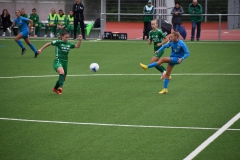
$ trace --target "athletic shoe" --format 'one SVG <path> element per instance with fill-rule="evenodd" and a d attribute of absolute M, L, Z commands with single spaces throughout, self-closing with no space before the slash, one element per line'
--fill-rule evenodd
<path fill-rule="evenodd" d="M 165 87 L 163 90 L 158 93 L 160 94 L 164 94 L 168 93 L 168 91 Z"/>
<path fill-rule="evenodd" d="M 148 68 L 148 66 L 141 63 L 140 62 L 140 67 L 144 69 L 146 71 Z"/>
<path fill-rule="evenodd" d="M 62 94 L 63 90 L 62 87 L 60 87 L 56 90 L 60 91 L 58 92 Z"/>
<path fill-rule="evenodd" d="M 194 41 L 194 38 L 191 38 L 191 41 Z"/>
<path fill-rule="evenodd" d="M 61 93 L 57 90 L 54 88 L 51 90 L 57 94 L 63 94 Z"/>
<path fill-rule="evenodd" d="M 23 50 L 22 48 L 22 52 L 21 55 L 23 55 L 26 51 L 25 47 Z"/>
<path fill-rule="evenodd" d="M 4 36 L 5 38 L 6 34 L 4 31 L 2 35 L 3 36 Z"/>
<path fill-rule="evenodd" d="M 34 58 L 37 58 L 38 54 L 39 54 L 38 51 L 37 51 L 34 56 Z"/>
<path fill-rule="evenodd" d="M 47 34 L 45 34 L 44 37 L 47 37 Z"/>

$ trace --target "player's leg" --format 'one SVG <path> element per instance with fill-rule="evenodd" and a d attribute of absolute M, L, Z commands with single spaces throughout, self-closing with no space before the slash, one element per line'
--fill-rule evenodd
<path fill-rule="evenodd" d="M 23 39 L 22 33 L 19 33 L 15 38 L 15 40 L 21 48 L 22 50 L 21 55 L 23 55 L 24 54 L 26 50 L 21 41 L 20 40 L 22 37 Z"/>
<path fill-rule="evenodd" d="M 30 41 L 28 37 L 25 36 L 23 37 L 25 41 L 29 46 L 34 53 L 34 55 L 35 53 L 34 58 L 37 58 L 38 54 L 38 52 L 35 47 Z"/>
<path fill-rule="evenodd" d="M 167 68 L 166 75 L 165 73 L 164 79 L 165 77 L 164 82 L 164 89 L 163 90 L 159 92 L 159 94 L 163 94 L 168 93 L 168 86 L 170 78 L 170 75 L 174 66 L 174 64 L 169 64 Z"/>
<path fill-rule="evenodd" d="M 85 30 L 84 21 L 82 20 L 80 20 L 81 32 L 83 39 L 86 39 L 85 34 Z"/>
<path fill-rule="evenodd" d="M 196 22 L 192 22 L 191 36 L 191 41 L 193 41 L 195 36 L 195 34 Z"/>
<path fill-rule="evenodd" d="M 140 67 L 141 67 L 145 70 L 149 69 L 147 68 L 157 67 L 155 66 L 160 66 L 164 63 L 170 63 L 171 61 L 170 57 L 163 57 L 165 58 L 161 58 L 156 62 L 154 62 L 148 65 L 143 65 L 145 64 L 140 63 Z"/>
<path fill-rule="evenodd" d="M 44 37 L 47 37 L 48 30 L 49 28 L 49 24 L 46 24 L 45 27 L 45 33 Z"/>
<path fill-rule="evenodd" d="M 196 35 L 198 42 L 200 38 L 201 28 L 201 22 L 198 22 L 197 25 L 197 37 Z"/>
<path fill-rule="evenodd" d="M 73 39 L 76 39 L 76 35 L 78 24 L 78 20 L 76 19 L 74 19 L 74 35 Z"/>

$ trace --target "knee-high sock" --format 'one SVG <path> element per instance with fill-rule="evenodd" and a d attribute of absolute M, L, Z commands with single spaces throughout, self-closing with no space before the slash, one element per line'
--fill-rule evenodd
<path fill-rule="evenodd" d="M 161 66 L 156 66 L 155 68 L 161 72 L 163 73 L 165 70 L 165 68 Z"/>
<path fill-rule="evenodd" d="M 59 78 L 58 83 L 59 81 L 59 86 L 62 87 L 64 82 L 64 74 L 59 74 Z"/>
<path fill-rule="evenodd" d="M 57 90 L 59 86 L 59 81 L 57 81 L 55 86 L 54 89 Z"/>
<path fill-rule="evenodd" d="M 148 68 L 157 67 L 158 66 L 157 62 L 154 62 L 150 64 L 149 63 Z"/>
<path fill-rule="evenodd" d="M 33 44 L 31 42 L 30 45 L 29 45 L 33 52 L 36 53 L 37 51 Z"/>
<path fill-rule="evenodd" d="M 16 41 L 21 48 L 24 49 L 25 48 L 20 40 Z"/>
<path fill-rule="evenodd" d="M 161 65 L 162 66 L 160 66 L 163 71 L 166 71 L 165 67 Z"/>
<path fill-rule="evenodd" d="M 169 79 L 164 79 L 164 88 L 168 88 Z"/>

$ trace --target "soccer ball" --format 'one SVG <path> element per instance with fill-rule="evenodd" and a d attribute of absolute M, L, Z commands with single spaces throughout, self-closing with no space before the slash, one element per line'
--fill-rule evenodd
<path fill-rule="evenodd" d="M 96 63 L 91 63 L 90 68 L 91 71 L 93 72 L 97 72 L 99 69 L 99 65 Z"/>

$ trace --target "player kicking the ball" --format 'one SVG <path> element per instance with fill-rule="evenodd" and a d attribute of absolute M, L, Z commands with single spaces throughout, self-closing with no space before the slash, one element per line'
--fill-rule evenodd
<path fill-rule="evenodd" d="M 51 90 L 54 92 L 58 94 L 62 94 L 63 91 L 62 86 L 63 88 L 63 84 L 66 79 L 68 63 L 68 54 L 70 50 L 71 49 L 75 48 L 79 48 L 81 44 L 82 39 L 82 35 L 79 35 L 78 37 L 79 39 L 77 44 L 76 45 L 70 42 L 68 42 L 69 36 L 69 34 L 65 31 L 61 33 L 61 40 L 57 40 L 50 42 L 46 43 L 43 47 L 38 50 L 39 54 L 40 53 L 47 47 L 51 45 L 56 46 L 56 50 L 55 51 L 56 57 L 53 62 L 53 66 L 54 70 L 59 74 L 58 82 L 57 80 L 55 87 Z"/>
<path fill-rule="evenodd" d="M 168 63 L 167 69 L 166 73 L 163 78 L 164 78 L 164 89 L 158 93 L 160 94 L 164 94 L 168 92 L 168 86 L 170 75 L 174 66 L 178 64 L 179 64 L 190 55 L 189 51 L 186 45 L 183 41 L 179 39 L 179 33 L 177 32 L 173 32 L 170 36 L 170 42 L 164 45 L 154 53 L 158 54 L 157 53 L 162 51 L 166 48 L 172 47 L 172 51 L 170 57 L 167 57 L 161 58 L 156 62 L 154 62 L 148 65 L 143 65 L 145 64 L 140 63 L 140 65 L 144 70 L 148 70 L 146 69 L 150 68 L 162 65 L 164 63 Z"/>

